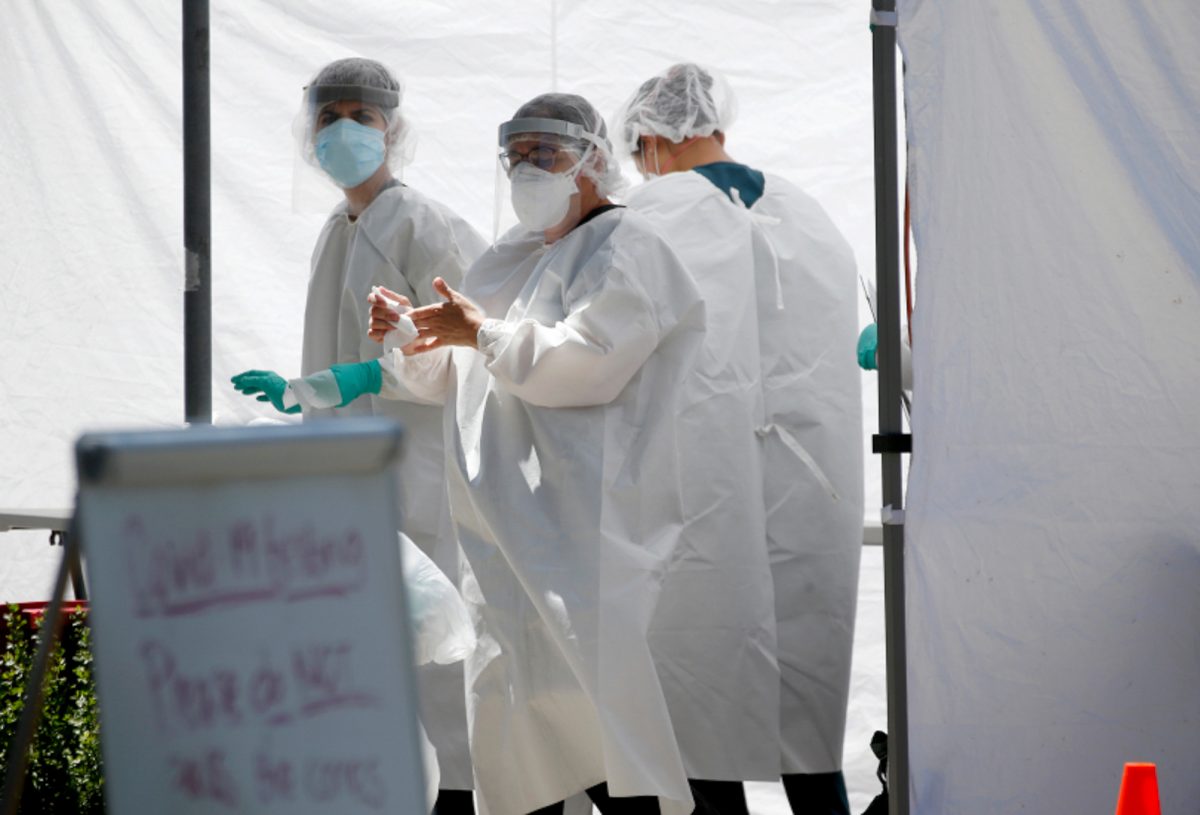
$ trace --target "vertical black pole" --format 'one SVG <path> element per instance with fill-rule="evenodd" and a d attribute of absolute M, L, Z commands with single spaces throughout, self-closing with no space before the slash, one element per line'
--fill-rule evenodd
<path fill-rule="evenodd" d="M 903 436 L 900 341 L 899 240 L 899 213 L 898 209 L 895 0 L 875 0 L 872 14 L 874 99 L 877 302 L 880 438 L 896 440 Z M 888 775 L 890 815 L 906 815 L 909 811 L 909 772 L 904 571 L 904 526 L 883 518 L 888 703 Z M 882 452 L 882 502 L 893 511 L 893 518 L 903 518 L 902 453 Z"/>
<path fill-rule="evenodd" d="M 193 424 L 208 424 L 212 419 L 211 376 L 211 244 L 209 46 L 209 0 L 182 0 L 183 26 L 184 239 L 185 243 L 184 331 L 185 335 L 184 366 L 185 420 Z"/>

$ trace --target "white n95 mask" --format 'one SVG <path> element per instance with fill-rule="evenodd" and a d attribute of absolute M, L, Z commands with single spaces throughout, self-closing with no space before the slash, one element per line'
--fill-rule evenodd
<path fill-rule="evenodd" d="M 582 164 L 581 160 L 573 169 L 557 174 L 538 168 L 524 161 L 514 169 L 510 177 L 512 206 L 522 226 L 532 231 L 545 231 L 562 222 L 570 211 L 571 198 L 578 192 L 575 181 Z"/>

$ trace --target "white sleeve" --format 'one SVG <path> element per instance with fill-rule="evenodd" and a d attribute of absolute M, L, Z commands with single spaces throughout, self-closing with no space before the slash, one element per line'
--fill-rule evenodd
<path fill-rule="evenodd" d="M 379 396 L 388 399 L 432 405 L 441 405 L 445 403 L 453 370 L 450 348 L 440 348 L 413 356 L 406 356 L 398 349 L 384 354 L 380 359 L 380 365 L 382 384 Z"/>
<path fill-rule="evenodd" d="M 486 358 L 486 365 L 502 387 L 528 403 L 546 407 L 577 407 L 609 403 L 622 391 L 673 326 L 660 324 L 663 315 L 633 275 L 611 268 L 600 285 L 571 305 L 567 317 L 551 325 L 528 319 L 518 321 L 486 320 L 478 334 L 479 351 Z"/>

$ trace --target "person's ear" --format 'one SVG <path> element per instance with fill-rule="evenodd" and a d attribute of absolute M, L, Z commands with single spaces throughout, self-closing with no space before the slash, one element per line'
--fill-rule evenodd
<path fill-rule="evenodd" d="M 602 159 L 600 161 L 594 156 L 588 158 L 586 162 L 590 167 L 589 172 L 582 172 L 578 173 L 575 179 L 576 187 L 578 193 L 597 192 L 597 185 L 594 178 L 602 175 L 603 166 Z"/>
<path fill-rule="evenodd" d="M 592 175 L 599 177 L 603 176 L 606 166 L 605 155 L 599 147 L 593 145 L 587 148 L 582 160 L 583 162 L 582 169 L 588 172 L 580 172 L 579 176 Z"/>
<path fill-rule="evenodd" d="M 654 171 L 655 176 L 665 175 L 668 169 L 674 162 L 674 157 L 677 151 L 678 146 L 668 138 L 656 135 L 654 139 L 655 152 Z"/>
<path fill-rule="evenodd" d="M 387 117 L 383 117 L 385 140 L 386 145 L 389 150 L 398 143 L 400 135 L 405 130 L 405 124 L 402 120 L 394 126 L 392 122 Z M 399 112 L 393 115 L 399 116 Z"/>

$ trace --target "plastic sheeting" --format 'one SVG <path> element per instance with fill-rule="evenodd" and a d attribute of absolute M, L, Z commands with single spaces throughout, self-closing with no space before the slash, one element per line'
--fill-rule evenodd
<path fill-rule="evenodd" d="M 291 123 L 300 103 L 300 88 L 320 63 L 350 54 L 374 56 L 394 67 L 407 83 L 404 108 L 419 130 L 416 159 L 405 180 L 463 214 L 485 234 L 491 235 L 496 125 L 526 99 L 552 87 L 584 93 L 609 115 L 640 81 L 678 59 L 699 59 L 725 70 L 738 93 L 741 112 L 728 141 L 735 157 L 792 179 L 822 202 L 855 248 L 860 269 L 873 270 L 869 39 L 863 7 L 833 2 L 691 2 L 685 14 L 628 0 L 547 2 L 517 10 L 480 2 L 351 2 L 337 5 L 257 0 L 212 8 L 214 410 L 219 420 L 248 420 L 258 408 L 226 387 L 228 375 L 255 365 L 297 374 L 303 301 L 311 249 L 325 215 L 291 212 L 293 145 Z M 84 425 L 177 424 L 182 418 L 182 202 L 180 21 L 177 8 L 145 0 L 115 0 L 102 4 L 13 3 L 0 30 L 0 63 L 10 115 L 0 119 L 3 252 L 0 263 L 0 440 L 8 463 L 0 474 L 0 504 L 11 506 L 66 505 L 72 495 L 69 443 Z M 874 375 L 863 379 L 868 428 L 874 415 Z"/>
<path fill-rule="evenodd" d="M 922 274 L 914 322 L 915 416 L 908 521 L 907 597 L 913 813 L 928 815 L 1111 812 L 1125 761 L 1157 761 L 1163 812 L 1197 812 L 1200 791 L 1200 423 L 1200 51 L 1200 8 L 1197 4 L 1012 0 L 967 3 L 908 0 L 900 5 L 915 233 Z"/>
<path fill-rule="evenodd" d="M 739 98 L 740 114 L 727 143 L 734 157 L 791 179 L 820 200 L 855 248 L 859 268 L 872 275 L 873 253 L 870 43 L 865 3 L 815 0 L 650 4 L 628 0 L 552 0 L 516 6 L 463 0 L 357 0 L 335 4 L 296 0 L 249 0 L 211 4 L 214 408 L 219 422 L 240 422 L 261 414 L 262 405 L 234 394 L 227 377 L 252 366 L 297 375 L 308 261 L 325 213 L 292 213 L 293 144 L 291 128 L 303 84 L 323 62 L 347 55 L 373 56 L 394 67 L 407 84 L 404 106 L 419 132 L 415 159 L 404 180 L 461 213 L 486 235 L 491 235 L 497 125 L 529 97 L 552 88 L 581 92 L 608 116 L 644 79 L 681 59 L 699 60 L 725 71 Z M 70 446 L 82 428 L 179 424 L 183 415 L 182 97 L 179 5 L 146 0 L 63 3 L 6 3 L 0 34 L 0 73 L 7 113 L 0 121 L 0 433 L 0 508 L 68 505 L 74 492 Z M 856 811 L 877 791 L 867 740 L 884 721 L 878 605 L 858 619 L 865 636 L 856 668 L 846 755 Z M 50 583 L 44 534 L 0 534 L 0 600 L 43 599 Z M 865 427 L 875 425 L 874 374 L 864 377 Z M 868 508 L 878 507 L 877 462 L 868 459 Z"/>

